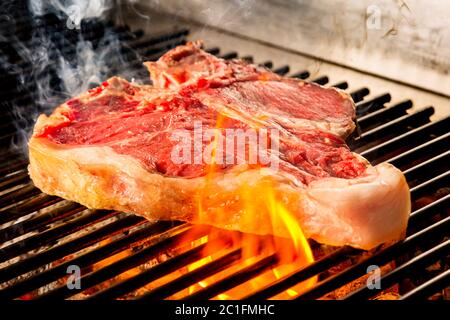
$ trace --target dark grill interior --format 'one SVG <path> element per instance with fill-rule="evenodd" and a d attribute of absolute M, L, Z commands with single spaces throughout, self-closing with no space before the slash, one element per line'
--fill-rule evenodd
<path fill-rule="evenodd" d="M 0 129 L 2 150 L 0 170 L 0 299 L 70 298 L 82 292 L 82 298 L 122 298 L 163 299 L 185 290 L 184 299 L 206 299 L 215 297 L 260 275 L 279 263 L 276 252 L 260 256 L 250 265 L 238 265 L 243 250 L 224 243 L 217 257 L 195 269 L 186 271 L 187 266 L 205 257 L 205 241 L 188 246 L 206 235 L 211 228 L 205 227 L 192 232 L 192 225 L 180 222 L 150 222 L 134 215 L 104 210 L 88 210 L 81 205 L 41 193 L 30 181 L 27 171 L 27 159 L 22 153 L 10 148 L 19 127 L 31 128 L 34 118 L 17 119 L 12 107 L 33 108 L 39 113 L 50 108 L 35 101 L 36 80 L 41 76 L 50 76 L 55 89 L 54 98 L 59 101 L 66 99 L 58 77 L 52 70 L 44 70 L 45 75 L 34 74 L 27 83 L 20 83 L 19 76 L 32 68 L 26 58 L 17 53 L 14 43 L 8 42 L 2 48 L 2 58 L 15 65 L 15 69 L 2 70 L 0 95 L 2 122 Z M 370 88 L 363 87 L 350 93 L 357 104 L 359 132 L 349 139 L 349 146 L 375 164 L 386 160 L 403 170 L 411 189 L 413 211 L 405 240 L 386 248 L 379 248 L 370 254 L 348 247 L 332 248 L 314 263 L 252 291 L 247 291 L 243 298 L 270 298 L 315 275 L 319 275 L 319 283 L 294 298 L 313 299 L 324 297 L 365 275 L 370 265 L 382 266 L 394 261 L 396 266 L 381 277 L 382 290 L 397 285 L 401 299 L 426 298 L 447 299 L 450 276 L 448 256 L 450 251 L 449 182 L 449 118 L 431 122 L 429 118 L 435 110 L 430 106 L 408 114 L 414 103 L 410 100 L 392 103 L 389 92 L 366 101 Z M 95 44 L 106 33 L 114 33 L 120 39 L 125 61 L 119 65 L 114 60 L 103 78 L 126 71 L 145 82 L 148 77 L 140 62 L 147 60 L 154 60 L 171 47 L 184 43 L 188 32 L 183 30 L 147 39 L 141 32 L 99 21 L 90 21 L 77 30 L 54 35 L 55 54 L 59 52 L 74 56 L 75 45 L 81 35 Z M 38 25 L 31 27 L 21 20 L 3 22 L 1 30 L 15 30 L 14 37 L 23 41 L 32 41 L 29 30 L 52 33 L 62 22 L 52 15 L 36 20 Z M 77 265 L 82 269 L 81 290 L 67 288 L 65 281 L 69 265 Z M 353 288 L 346 293 L 344 299 L 366 299 L 376 297 L 381 291 L 363 286 Z M 325 76 L 310 80 L 308 70 L 290 73 L 288 65 L 273 71 L 328 86 L 329 79 Z M 203 288 L 192 293 L 186 289 L 207 278 L 234 267 L 232 272 Z M 237 52 L 223 53 L 218 48 L 209 48 L 209 52 L 227 59 L 239 57 Z M 157 284 L 158 280 L 177 270 L 186 270 L 165 283 Z M 345 90 L 348 86 L 345 81 L 333 85 Z M 272 61 L 260 63 L 272 69 Z M 252 56 L 240 57 L 253 63 Z M 219 241 L 208 237 L 208 242 Z M 145 288 L 150 282 L 157 283 Z M 330 274 L 332 268 L 339 270 Z"/>

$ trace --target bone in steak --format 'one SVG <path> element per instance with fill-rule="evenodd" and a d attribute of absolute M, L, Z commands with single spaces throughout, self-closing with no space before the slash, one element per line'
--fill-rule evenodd
<path fill-rule="evenodd" d="M 29 172 L 36 186 L 45 192 L 78 202 L 92 208 L 114 209 L 139 214 L 151 219 L 179 219 L 195 223 L 205 223 L 224 228 L 260 234 L 286 235 L 286 226 L 272 224 L 269 211 L 259 207 L 257 213 L 243 210 L 245 201 L 241 191 L 244 186 L 256 190 L 269 180 L 280 202 L 293 214 L 307 236 L 320 242 L 332 245 L 350 245 L 368 250 L 379 244 L 400 239 L 404 234 L 410 210 L 409 190 L 401 171 L 386 163 L 372 167 L 366 160 L 350 151 L 343 140 L 354 128 L 354 105 L 350 97 L 343 92 L 298 80 L 283 78 L 265 69 L 239 61 L 224 61 L 202 51 L 198 42 L 172 49 L 157 62 L 146 63 L 152 75 L 153 86 L 133 84 L 117 77 L 110 78 L 100 86 L 62 104 L 49 116 L 40 115 L 29 143 L 30 161 Z M 215 129 L 215 136 L 201 140 L 201 149 L 211 148 L 220 135 L 225 138 L 228 129 L 275 129 L 279 134 L 278 151 L 269 144 L 269 157 L 280 163 L 276 170 L 258 159 L 256 164 L 250 163 L 228 148 L 223 152 L 235 161 L 214 163 L 214 172 L 206 161 L 183 163 L 174 161 L 172 153 L 178 142 L 173 136 L 181 130 L 193 139 L 196 131 L 195 123 L 201 123 L 202 129 Z M 252 196 L 255 203 L 263 203 L 265 195 L 255 192 Z M 198 214 L 201 199 L 203 215 Z M 246 150 L 251 148 L 247 140 Z"/>

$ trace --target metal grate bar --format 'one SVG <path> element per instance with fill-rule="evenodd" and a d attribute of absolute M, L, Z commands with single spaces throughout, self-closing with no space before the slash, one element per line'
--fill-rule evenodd
<path fill-rule="evenodd" d="M 290 67 L 288 65 L 284 65 L 284 66 L 274 69 L 273 72 L 277 74 L 282 76 L 286 74 L 290 71 Z"/>
<path fill-rule="evenodd" d="M 105 220 L 118 214 L 118 212 L 102 210 L 96 210 L 86 215 L 63 224 L 59 226 L 40 233 L 8 246 L 0 249 L 0 262 L 6 261 L 12 258 L 31 251 L 32 250 L 51 243 L 68 235 L 76 232 L 101 221 Z"/>
<path fill-rule="evenodd" d="M 370 162 L 378 158 L 381 158 L 380 155 L 384 155 L 406 145 L 410 145 L 412 143 L 419 143 L 423 141 L 427 141 L 430 134 L 440 135 L 448 132 L 448 129 L 450 125 L 450 117 L 448 117 L 439 121 L 429 123 L 402 134 L 390 140 L 377 145 L 371 148 L 365 150 L 360 153 L 363 157 L 367 158 Z"/>
<path fill-rule="evenodd" d="M 174 228 L 175 224 L 167 222 L 158 222 L 147 226 L 144 226 L 141 230 L 134 231 L 119 239 L 111 242 L 77 257 L 64 262 L 20 282 L 12 286 L 0 291 L 0 298 L 15 298 L 39 288 L 44 285 L 61 278 L 67 275 L 67 267 L 71 265 L 76 265 L 83 269 L 97 262 L 107 258 L 124 250 L 128 249 L 135 243 Z M 76 294 L 73 290 L 68 290 L 67 285 L 48 292 L 37 298 L 60 297 L 64 296 L 67 297 Z M 83 276 L 83 287 L 90 288 L 89 282 Z"/>
<path fill-rule="evenodd" d="M 436 212 L 442 209 L 444 209 L 449 206 L 450 200 L 450 194 L 447 195 L 413 212 L 410 216 L 411 220 L 410 219 L 411 223 L 414 219 L 425 216 L 425 214 L 430 214 L 430 210 Z"/>
<path fill-rule="evenodd" d="M 185 40 L 180 40 L 175 42 L 169 43 L 161 46 L 148 48 L 144 48 L 140 53 L 140 55 L 137 55 L 133 52 L 129 52 L 128 62 L 128 66 L 126 70 L 142 70 L 142 61 L 152 61 L 156 60 L 162 56 L 166 51 L 175 47 L 179 45 L 185 44 Z M 119 73 L 123 71 L 122 66 L 118 65 L 117 67 L 110 69 L 108 75 L 121 74 Z"/>
<path fill-rule="evenodd" d="M 16 156 L 18 157 L 14 159 L 10 159 L 10 161 L 6 162 L 8 160 L 4 160 L 3 165 L 1 165 L 0 170 L 0 176 L 4 176 L 4 175 L 12 173 L 25 168 L 28 164 L 28 160 L 23 158 L 19 156 Z"/>
<path fill-rule="evenodd" d="M 436 171 L 448 166 L 450 162 L 450 150 L 441 154 L 419 164 L 404 171 L 405 178 L 410 181 L 423 177 L 424 171 L 427 172 L 427 175 L 434 174 L 436 173 Z"/>
<path fill-rule="evenodd" d="M 408 130 L 408 126 L 417 127 L 429 122 L 429 117 L 434 114 L 434 107 L 428 107 L 414 113 L 406 115 L 391 121 L 385 124 L 383 124 L 361 134 L 359 138 L 351 142 L 351 148 L 359 148 L 366 144 L 368 144 L 382 138 L 390 137 L 394 137 L 398 134 L 400 134 Z M 362 155 L 365 152 L 361 152 Z"/>
<path fill-rule="evenodd" d="M 321 85 L 324 85 L 328 83 L 329 82 L 329 78 L 326 76 L 321 76 L 321 77 L 311 80 L 311 82 Z"/>
<path fill-rule="evenodd" d="M 0 180 L 0 192 L 17 185 L 25 183 L 29 181 L 30 179 L 28 173 L 25 169 L 23 169 L 7 176 L 3 176 Z"/>
<path fill-rule="evenodd" d="M 418 146 L 387 160 L 387 161 L 397 167 L 402 167 L 407 165 L 412 162 L 412 161 L 421 157 L 424 155 L 431 155 L 437 152 L 441 152 L 444 147 L 450 146 L 450 132 L 445 134 L 437 137 L 425 143 Z"/>
<path fill-rule="evenodd" d="M 447 218 L 435 223 L 432 225 L 408 237 L 403 241 L 394 244 L 382 251 L 336 275 L 330 277 L 321 282 L 313 288 L 310 289 L 298 296 L 297 299 L 317 299 L 329 292 L 333 291 L 346 284 L 366 274 L 367 267 L 371 265 L 383 265 L 394 259 L 400 254 L 405 254 L 410 250 L 415 248 L 415 246 L 425 242 L 430 239 L 435 239 L 439 236 L 445 235 L 450 225 L 450 217 Z"/>
<path fill-rule="evenodd" d="M 448 186 L 450 183 L 450 171 L 448 171 L 444 173 L 425 182 L 410 189 L 411 197 L 413 199 L 417 199 L 423 196 L 432 191 L 444 186 Z"/>
<path fill-rule="evenodd" d="M 388 92 L 384 94 L 380 95 L 372 99 L 362 102 L 356 104 L 356 116 L 359 117 L 363 116 L 372 112 L 374 112 L 378 110 L 383 109 L 384 104 L 391 101 L 391 96 Z"/>
<path fill-rule="evenodd" d="M 32 197 L 37 195 L 38 194 L 42 192 L 38 189 L 30 182 L 30 183 L 21 188 L 7 193 L 3 195 L 0 199 L 0 209 L 9 206 L 13 204 Z"/>
<path fill-rule="evenodd" d="M 192 285 L 208 277 L 225 269 L 239 261 L 242 253 L 242 249 L 238 248 L 223 256 L 178 278 L 147 293 L 138 298 L 140 300 L 152 300 L 163 299 Z"/>
<path fill-rule="evenodd" d="M 38 230 L 46 225 L 54 222 L 59 220 L 63 220 L 70 216 L 74 214 L 82 211 L 86 209 L 86 208 L 76 203 L 70 202 L 63 206 L 64 207 L 56 208 L 46 213 L 32 218 L 27 220 L 22 221 L 0 230 L 0 242 L 5 242 L 30 232 Z"/>
<path fill-rule="evenodd" d="M 107 280 L 115 277 L 126 271 L 136 267 L 154 258 L 164 250 L 176 247 L 180 240 L 187 236 L 190 230 L 185 228 L 188 226 L 183 224 L 179 225 L 160 222 L 135 233 L 113 243 L 108 244 L 69 262 L 81 266 L 88 266 L 129 248 L 132 243 L 141 240 L 150 238 L 156 235 L 161 236 L 148 247 L 141 249 L 126 257 L 83 276 L 82 277 L 83 287 L 82 291 L 93 287 Z M 78 290 L 69 290 L 66 286 L 62 286 L 42 296 L 43 299 L 52 298 L 56 298 L 61 299 L 70 297 L 81 291 Z M 59 276 L 63 275 L 66 270 L 62 266 L 59 271 Z M 58 270 L 53 270 L 54 274 Z M 44 282 L 47 278 L 42 279 Z"/>
<path fill-rule="evenodd" d="M 254 61 L 254 60 L 253 56 L 247 55 L 248 56 L 244 56 L 239 59 L 243 60 L 248 63 L 253 63 Z"/>
<path fill-rule="evenodd" d="M 2 154 L 0 154 L 0 168 L 2 168 L 5 166 L 10 165 L 17 162 L 19 160 L 25 160 L 24 155 L 19 152 L 11 150 L 8 150 L 8 151 Z M 5 111 L 9 112 L 9 110 L 1 109 L 0 108 L 1 111 Z"/>
<path fill-rule="evenodd" d="M 431 264 L 450 253 L 450 239 L 444 242 L 415 257 L 403 264 L 397 267 L 393 270 L 380 278 L 384 288 L 388 288 L 411 273 L 416 272 L 425 267 Z M 368 299 L 381 291 L 381 289 L 375 288 L 369 289 L 366 285 L 345 297 L 345 299 Z"/>
<path fill-rule="evenodd" d="M 273 62 L 271 61 L 266 61 L 260 64 L 260 66 L 262 66 L 268 69 L 271 69 L 273 66 Z"/>
<path fill-rule="evenodd" d="M 352 98 L 355 103 L 359 102 L 363 100 L 365 96 L 369 95 L 370 91 L 368 88 L 364 87 L 350 93 L 350 94 Z"/>
<path fill-rule="evenodd" d="M 214 48 L 209 48 L 205 50 L 207 52 L 213 55 L 218 55 L 220 52 L 220 48 L 216 47 L 212 47 Z"/>
<path fill-rule="evenodd" d="M 387 123 L 379 126 L 371 130 L 364 132 L 361 137 L 361 141 L 367 142 L 372 141 L 383 136 L 396 132 L 400 132 L 404 130 L 406 126 L 410 126 L 424 123 L 429 121 L 429 117 L 434 114 L 434 107 L 428 107 L 414 113 L 406 115 L 398 118 Z"/>
<path fill-rule="evenodd" d="M 390 107 L 381 109 L 379 110 L 358 118 L 358 124 L 361 130 L 367 130 L 367 128 L 371 127 L 377 124 L 387 122 L 385 121 L 390 121 L 406 114 L 408 109 L 412 108 L 413 105 L 411 100 L 407 100 Z"/>
<path fill-rule="evenodd" d="M 331 86 L 342 90 L 344 90 L 348 88 L 348 83 L 346 81 L 342 81 L 342 82 L 337 83 Z"/>
<path fill-rule="evenodd" d="M 144 61 L 146 56 L 160 56 L 170 49 L 174 48 L 174 47 L 185 43 L 185 42 L 184 38 L 180 39 L 174 39 L 170 42 L 165 43 L 162 45 L 154 46 L 156 47 L 137 46 L 136 49 L 140 51 L 142 55 L 142 59 L 137 59 L 140 61 L 144 59 Z M 132 62 L 134 61 L 129 61 Z"/>
<path fill-rule="evenodd" d="M 57 203 L 63 201 L 61 198 L 41 193 L 34 197 L 28 200 L 9 209 L 0 212 L 0 225 L 9 222 L 16 220 L 21 217 L 23 217 L 29 214 Z"/>
<path fill-rule="evenodd" d="M 192 263 L 202 258 L 204 250 L 209 243 L 205 243 L 198 246 L 161 263 L 156 265 L 150 269 L 139 274 L 131 278 L 121 282 L 109 288 L 89 297 L 88 299 L 114 299 L 140 288 L 157 279 Z"/>
<path fill-rule="evenodd" d="M 181 29 L 180 31 L 176 31 L 172 33 L 160 35 L 161 36 L 154 37 L 144 40 L 138 39 L 134 42 L 130 44 L 130 47 L 134 48 L 139 47 L 145 47 L 154 46 L 154 45 L 184 37 L 188 35 L 190 30 L 186 29 Z"/>
<path fill-rule="evenodd" d="M 49 59 L 53 59 L 58 58 L 61 54 L 65 56 L 72 56 L 77 52 L 76 43 L 78 42 L 78 38 L 73 38 L 72 41 L 67 41 L 63 43 L 57 39 L 51 39 L 53 43 L 59 45 L 60 48 L 55 48 L 49 51 Z M 117 28 L 115 30 L 111 30 L 122 40 L 130 40 L 135 38 L 135 34 L 134 34 L 127 30 L 121 30 Z M 16 68 L 20 68 L 21 72 L 30 71 L 33 67 L 28 60 L 23 60 L 15 64 Z M 4 98 L 8 98 L 12 96 L 11 91 L 1 94 L 0 92 L 0 96 Z M 94 40 L 94 42 L 98 41 L 102 37 L 88 37 L 84 40 Z M 24 44 L 31 48 L 33 48 L 38 45 L 31 42 Z M 35 84 L 28 84 L 24 88 L 30 88 Z"/>
<path fill-rule="evenodd" d="M 14 264 L 8 266 L 0 270 L 0 282 L 4 282 L 12 279 L 20 275 L 33 270 L 41 266 L 52 262 L 70 254 L 90 246 L 114 235 L 144 222 L 143 218 L 135 216 L 128 216 L 120 220 L 98 229 L 72 241 L 63 244 L 50 249 L 37 255 L 33 256 Z"/>
<path fill-rule="evenodd" d="M 233 274 L 228 276 L 221 280 L 202 289 L 197 292 L 186 297 L 185 299 L 190 300 L 202 300 L 209 299 L 217 295 L 241 284 L 247 281 L 252 279 L 273 267 L 279 260 L 277 254 L 273 254 L 268 256 L 245 268 L 238 271 Z"/>
<path fill-rule="evenodd" d="M 233 51 L 234 52 L 230 52 L 225 54 L 220 57 L 223 59 L 228 60 L 237 58 L 238 56 L 237 52 Z"/>
<path fill-rule="evenodd" d="M 349 247 L 343 247 L 330 254 L 297 271 L 294 272 L 257 291 L 246 296 L 244 299 L 253 300 L 260 300 L 267 299 L 280 293 L 290 288 L 299 283 L 323 272 L 352 256 L 362 251 Z"/>
<path fill-rule="evenodd" d="M 302 71 L 296 73 L 290 76 L 293 78 L 302 79 L 304 79 L 302 80 L 309 78 L 310 76 L 310 72 L 306 70 Z"/>
<path fill-rule="evenodd" d="M 422 284 L 401 297 L 400 296 L 400 300 L 413 300 L 424 299 L 439 291 L 444 289 L 450 285 L 450 269 L 446 270 L 446 271 Z"/>

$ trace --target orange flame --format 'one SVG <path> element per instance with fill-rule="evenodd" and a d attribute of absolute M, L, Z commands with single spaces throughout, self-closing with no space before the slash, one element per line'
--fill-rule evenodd
<path fill-rule="evenodd" d="M 215 299 L 238 299 L 253 291 L 260 289 L 276 280 L 313 262 L 314 258 L 312 251 L 299 223 L 294 216 L 284 205 L 280 199 L 280 195 L 269 177 L 251 185 L 242 183 L 234 197 L 240 199 L 238 208 L 234 207 L 231 211 L 225 206 L 218 206 L 214 208 L 215 225 L 226 226 L 231 215 L 236 214 L 235 210 L 239 211 L 241 221 L 240 225 L 249 225 L 261 222 L 261 215 L 268 213 L 269 220 L 264 223 L 270 223 L 273 231 L 285 230 L 286 238 L 271 236 L 259 236 L 251 234 L 228 231 L 212 228 L 210 234 L 199 242 L 191 242 L 192 247 L 206 243 L 204 258 L 197 261 L 188 266 L 187 271 L 192 271 L 213 261 L 219 252 L 224 250 L 215 242 L 207 243 L 210 239 L 220 238 L 225 239 L 231 243 L 231 248 L 241 247 L 242 253 L 238 263 L 234 264 L 228 268 L 189 287 L 187 294 L 191 294 L 208 286 L 241 269 L 254 263 L 263 257 L 273 254 L 277 254 L 278 262 L 271 269 L 244 283 L 215 297 Z M 217 169 L 215 164 L 218 135 L 221 130 L 217 130 L 213 142 L 212 155 L 213 163 L 209 166 L 206 177 L 205 192 L 201 192 L 198 201 L 198 216 L 200 221 L 209 214 L 212 208 L 208 207 L 207 190 L 216 187 L 213 182 Z M 303 291 L 314 285 L 317 281 L 317 277 L 313 277 L 278 295 L 274 299 L 288 299 L 296 296 Z M 219 114 L 215 129 L 220 129 L 223 122 L 223 115 Z M 183 292 L 171 297 L 178 298 L 183 297 Z"/>
<path fill-rule="evenodd" d="M 173 294 L 169 299 L 179 299 L 199 291 L 267 257 L 275 256 L 274 263 L 263 270 L 255 277 L 218 295 L 212 299 L 239 299 L 266 286 L 283 277 L 306 266 L 314 261 L 313 253 L 299 223 L 295 217 L 294 213 L 290 212 L 282 200 L 282 192 L 276 188 L 276 183 L 268 177 L 253 183 L 241 183 L 238 189 L 232 193 L 233 201 L 225 202 L 230 200 L 223 190 L 218 190 L 214 180 L 220 172 L 215 164 L 218 135 L 222 134 L 221 127 L 224 122 L 224 116 L 220 114 L 216 123 L 216 128 L 212 151 L 212 163 L 207 169 L 206 182 L 198 197 L 198 221 L 210 221 L 214 216 L 214 224 L 223 227 L 229 226 L 231 220 L 237 216 L 241 226 L 253 226 L 253 230 L 258 228 L 254 226 L 262 223 L 270 226 L 273 230 L 265 235 L 258 235 L 198 225 L 190 228 L 190 232 L 180 241 L 180 253 L 203 245 L 202 258 L 189 264 L 186 268 L 179 269 L 157 279 L 137 290 L 136 295 L 143 294 L 170 282 L 189 272 L 205 266 L 235 249 L 241 248 L 239 260 L 229 265 L 225 268 L 177 293 Z M 271 298 L 274 299 L 289 299 L 296 296 L 316 283 L 318 277 L 312 277 Z M 133 252 L 129 249 L 113 256 L 95 265 L 94 271 L 129 255 Z M 141 267 L 136 267 L 121 274 L 116 278 L 119 282 L 142 272 Z M 211 207 L 211 190 L 221 198 L 213 201 Z M 282 234 L 286 237 L 277 237 L 270 234 Z M 178 231 L 187 230 L 189 226 L 185 226 Z"/>

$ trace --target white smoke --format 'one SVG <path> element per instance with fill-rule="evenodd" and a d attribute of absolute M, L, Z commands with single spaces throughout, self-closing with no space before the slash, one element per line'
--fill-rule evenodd
<path fill-rule="evenodd" d="M 73 96 L 87 90 L 89 85 L 101 82 L 105 72 L 103 58 L 106 52 L 113 51 L 119 52 L 120 44 L 115 33 L 105 34 L 99 46 L 95 50 L 91 41 L 79 38 L 76 44 L 75 55 L 75 61 L 69 61 L 62 53 L 58 54 L 56 61 L 57 65 L 56 68 L 57 74 L 64 86 L 64 92 L 66 96 Z M 54 13 L 58 15 L 61 20 L 67 20 L 66 27 L 70 29 L 70 22 L 76 23 L 78 28 L 81 21 L 91 18 L 101 18 L 111 7 L 113 1 L 101 0 L 88 1 L 78 0 L 63 1 L 53 0 L 47 1 L 37 0 L 39 1 L 29 0 L 31 13 L 36 17 L 49 13 Z M 55 59 L 49 55 L 54 54 L 45 43 L 49 39 L 44 34 L 35 34 L 34 36 L 37 40 L 42 42 L 40 55 L 43 57 L 36 66 L 38 69 L 45 69 L 48 64 L 55 64 Z M 39 94 L 43 99 L 39 99 L 45 104 L 51 96 L 51 88 L 41 86 Z"/>
<path fill-rule="evenodd" d="M 49 0 L 29 0 L 29 7 L 33 14 L 37 16 L 40 16 L 50 12 L 61 13 L 70 18 L 75 12 L 80 20 L 88 18 L 100 17 L 107 11 L 111 8 L 114 2 L 109 0 L 92 0 L 88 1 L 84 0 L 71 0 L 67 1 Z M 74 7 L 76 9 L 74 12 Z"/>
<path fill-rule="evenodd" d="M 38 108 L 18 102 L 13 107 L 12 111 L 18 131 L 18 140 L 12 142 L 12 148 L 27 154 L 27 141 L 31 133 L 35 121 L 41 113 L 50 113 L 57 105 L 70 98 L 83 92 L 105 80 L 110 74 L 112 65 L 117 68 L 116 73 L 125 65 L 122 55 L 123 47 L 116 33 L 106 28 L 101 38 L 95 37 L 95 43 L 84 37 L 82 32 L 80 32 L 83 21 L 97 19 L 109 20 L 107 15 L 115 1 L 105 0 L 84 1 L 80 0 L 59 1 L 55 0 L 29 0 L 28 5 L 33 21 L 38 22 L 45 15 L 55 15 L 61 22 L 61 30 L 50 31 L 37 27 L 33 28 L 30 41 L 22 42 L 17 38 L 12 37 L 15 49 L 26 64 L 22 66 L 6 61 L 0 61 L 7 70 L 15 71 L 19 76 L 19 82 L 25 86 L 37 85 L 31 89 L 34 95 L 33 102 Z M 66 46 L 55 44 L 55 41 L 63 41 L 67 35 L 77 37 Z M 119 75 L 132 80 L 133 74 L 125 72 Z M 120 14 L 115 12 L 115 16 Z"/>

